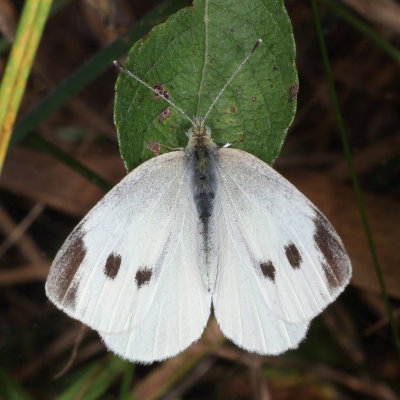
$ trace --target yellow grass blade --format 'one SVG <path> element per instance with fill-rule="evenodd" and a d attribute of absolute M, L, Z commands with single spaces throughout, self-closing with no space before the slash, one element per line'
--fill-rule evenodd
<path fill-rule="evenodd" d="M 16 36 L 1 84 L 0 91 L 0 173 L 1 171 L 16 117 L 25 88 L 33 60 L 37 50 L 38 45 L 40 41 L 44 26 L 48 16 L 52 0 L 29 0 L 25 2 L 21 18 L 18 27 Z"/>

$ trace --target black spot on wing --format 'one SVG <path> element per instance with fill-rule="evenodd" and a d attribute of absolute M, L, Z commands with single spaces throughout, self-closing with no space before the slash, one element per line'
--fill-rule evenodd
<path fill-rule="evenodd" d="M 148 284 L 151 279 L 152 275 L 152 269 L 149 268 L 145 266 L 138 269 L 135 276 L 136 284 L 139 290 L 142 286 Z"/>
<path fill-rule="evenodd" d="M 76 305 L 76 301 L 77 293 L 79 287 L 79 283 L 76 281 L 74 282 L 73 282 L 67 291 L 64 298 L 63 303 L 64 304 L 68 306 L 69 308 L 74 309 L 75 309 Z"/>
<path fill-rule="evenodd" d="M 285 246 L 285 253 L 288 260 L 290 264 L 293 269 L 297 269 L 300 268 L 300 265 L 302 261 L 302 258 L 300 253 L 298 249 L 294 243 L 290 242 L 289 244 Z"/>
<path fill-rule="evenodd" d="M 324 271 L 329 287 L 332 289 L 339 287 L 347 280 L 350 274 L 350 265 L 345 251 L 339 239 L 327 220 L 318 211 L 313 221 L 315 226 L 314 235 L 314 239 L 317 246 L 321 252 L 325 260 L 321 265 Z"/>
<path fill-rule="evenodd" d="M 264 276 L 269 279 L 273 282 L 275 281 L 275 268 L 272 262 L 270 260 L 266 262 L 261 262 L 260 261 L 259 266 Z"/>
<path fill-rule="evenodd" d="M 115 279 L 119 271 L 121 264 L 121 257 L 119 254 L 111 253 L 108 257 L 106 261 L 106 263 L 104 267 L 104 272 L 107 277 L 111 279 Z"/>
<path fill-rule="evenodd" d="M 87 251 L 83 239 L 84 233 L 78 227 L 71 235 L 69 240 L 70 244 L 65 250 L 56 263 L 60 268 L 60 273 L 57 278 L 56 293 L 53 293 L 59 302 L 72 309 L 75 307 L 75 303 L 78 286 L 78 282 L 73 282 L 75 275 L 85 256 Z"/>
<path fill-rule="evenodd" d="M 324 271 L 326 279 L 330 288 L 332 289 L 337 287 L 340 286 L 340 283 L 337 277 L 330 266 L 328 264 L 324 263 L 321 264 L 321 265 Z"/>

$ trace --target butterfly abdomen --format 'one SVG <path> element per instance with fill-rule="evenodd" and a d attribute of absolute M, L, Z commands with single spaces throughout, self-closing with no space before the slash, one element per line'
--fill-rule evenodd
<path fill-rule="evenodd" d="M 216 273 L 215 265 L 216 261 L 215 242 L 215 220 L 214 216 L 215 200 L 218 188 L 217 173 L 217 147 L 211 139 L 203 137 L 192 137 L 185 151 L 187 156 L 188 167 L 190 171 L 190 181 L 193 201 L 197 212 L 198 222 L 198 233 L 201 238 L 199 252 L 199 259 L 200 269 L 204 283 L 208 290 L 212 291 L 215 283 Z"/>

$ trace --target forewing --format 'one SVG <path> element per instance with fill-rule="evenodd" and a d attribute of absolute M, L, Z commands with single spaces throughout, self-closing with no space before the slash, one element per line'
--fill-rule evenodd
<path fill-rule="evenodd" d="M 222 272 L 227 261 L 234 264 L 233 271 L 243 279 L 253 300 L 263 304 L 266 308 L 254 307 L 269 316 L 271 313 L 281 320 L 293 324 L 302 324 L 304 328 L 307 323 L 337 297 L 348 283 L 351 276 L 351 267 L 349 259 L 341 241 L 331 225 L 309 200 L 283 177 L 259 159 L 243 151 L 232 149 L 220 149 L 218 155 L 219 177 L 219 202 L 222 206 L 220 226 L 226 227 L 219 235 L 220 258 L 218 283 L 220 287 L 216 293 L 215 306 L 222 309 L 218 312 L 223 313 L 223 303 L 218 307 L 218 297 L 222 295 L 224 283 L 226 279 Z M 258 319 L 264 318 L 262 313 Z"/>
<path fill-rule="evenodd" d="M 186 280 L 190 277 L 192 286 L 188 289 L 196 293 L 197 299 L 188 296 L 185 301 L 188 306 L 193 305 L 193 312 L 209 312 L 210 302 L 207 290 L 203 288 L 201 279 L 198 275 L 196 233 L 193 205 L 188 201 L 190 194 L 184 152 L 171 152 L 148 161 L 130 173 L 95 206 L 70 235 L 55 258 L 46 283 L 46 293 L 54 304 L 71 316 L 106 334 L 121 334 L 141 325 L 159 303 L 159 296 L 164 296 L 164 290 L 169 291 L 188 284 Z M 186 325 L 185 316 L 182 312 L 179 316 L 179 324 Z M 180 254 L 183 239 L 186 250 L 184 255 Z M 175 295 L 184 297 L 184 291 L 180 290 Z M 167 302 L 177 302 L 176 298 L 167 298 Z M 180 272 L 183 267 L 187 269 L 182 276 Z M 182 231 L 188 233 L 182 240 Z"/>

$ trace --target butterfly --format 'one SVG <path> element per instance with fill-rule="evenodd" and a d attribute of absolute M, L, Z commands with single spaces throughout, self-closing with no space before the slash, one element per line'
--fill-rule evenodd
<path fill-rule="evenodd" d="M 94 207 L 70 234 L 54 259 L 46 284 L 47 297 L 60 309 L 98 331 L 108 348 L 123 358 L 133 361 L 147 363 L 172 357 L 200 338 L 210 316 L 211 307 L 224 335 L 239 347 L 255 353 L 276 355 L 298 346 L 305 336 L 311 320 L 338 297 L 350 280 L 351 264 L 340 238 L 326 218 L 309 200 L 281 175 L 261 160 L 245 151 L 216 145 L 205 122 L 209 112 L 227 86 L 260 44 L 260 39 L 218 94 L 204 118 L 192 120 L 164 94 L 146 84 L 120 64 L 121 68 L 183 113 L 192 124 L 186 148 L 157 156 L 133 170 Z"/>

